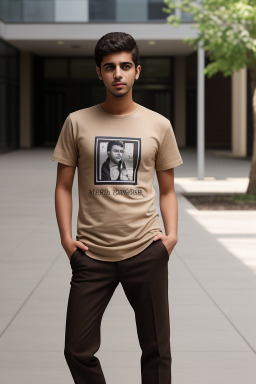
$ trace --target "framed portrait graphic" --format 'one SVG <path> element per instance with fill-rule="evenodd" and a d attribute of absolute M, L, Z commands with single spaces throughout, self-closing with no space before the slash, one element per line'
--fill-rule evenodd
<path fill-rule="evenodd" d="M 95 184 L 114 184 L 118 185 L 122 184 L 127 185 L 137 185 L 137 174 L 141 157 L 141 139 L 139 138 L 113 137 L 97 136 L 95 138 L 95 146 L 94 151 L 95 155 L 94 159 L 95 163 L 94 165 L 95 175 Z"/>

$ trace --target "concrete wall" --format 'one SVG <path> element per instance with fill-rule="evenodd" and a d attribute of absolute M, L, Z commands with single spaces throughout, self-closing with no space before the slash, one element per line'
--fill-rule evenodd
<path fill-rule="evenodd" d="M 238 72 L 234 72 L 232 76 L 232 154 L 239 157 L 246 156 L 247 150 L 246 144 L 247 140 L 247 72 L 245 68 Z"/>
<path fill-rule="evenodd" d="M 181 148 L 186 146 L 186 81 L 185 60 L 185 56 L 175 56 L 174 61 L 174 121 L 175 127 L 174 125 L 175 134 L 178 146 Z"/>

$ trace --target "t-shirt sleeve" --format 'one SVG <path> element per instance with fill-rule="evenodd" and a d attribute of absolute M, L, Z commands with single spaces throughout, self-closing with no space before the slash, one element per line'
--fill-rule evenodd
<path fill-rule="evenodd" d="M 156 158 L 156 171 L 160 171 L 165 170 L 176 167 L 177 166 L 183 163 L 177 144 L 175 136 L 171 124 L 169 124 L 169 125 L 165 132 L 159 145 L 159 147 Z"/>
<path fill-rule="evenodd" d="M 78 163 L 78 153 L 75 142 L 74 138 L 74 134 L 71 119 L 69 114 L 63 125 L 56 145 L 52 156 L 51 160 L 70 166 L 77 167 Z"/>

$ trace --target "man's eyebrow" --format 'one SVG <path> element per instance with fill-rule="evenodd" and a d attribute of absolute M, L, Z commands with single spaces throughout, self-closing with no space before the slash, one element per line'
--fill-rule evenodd
<path fill-rule="evenodd" d="M 106 63 L 102 66 L 104 67 L 110 65 L 116 65 L 113 63 Z M 132 62 L 130 62 L 126 61 L 128 62 L 123 62 L 120 64 L 131 64 L 132 66 Z"/>

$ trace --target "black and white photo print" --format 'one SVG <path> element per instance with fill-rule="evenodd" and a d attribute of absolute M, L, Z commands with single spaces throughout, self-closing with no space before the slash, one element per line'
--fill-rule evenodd
<path fill-rule="evenodd" d="M 95 139 L 95 184 L 128 184 L 137 185 L 137 173 L 139 166 L 141 154 L 141 138 L 109 137 L 97 136 Z"/>

